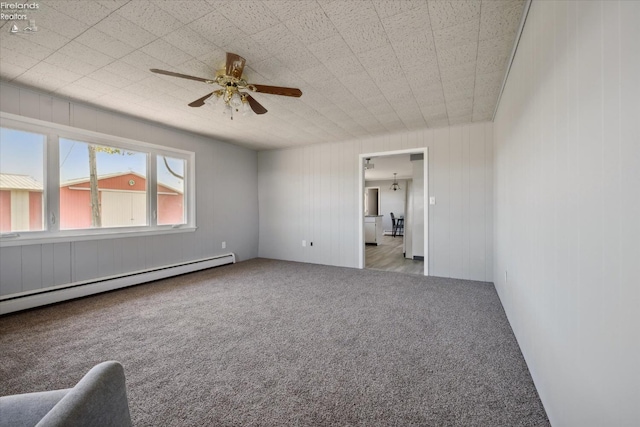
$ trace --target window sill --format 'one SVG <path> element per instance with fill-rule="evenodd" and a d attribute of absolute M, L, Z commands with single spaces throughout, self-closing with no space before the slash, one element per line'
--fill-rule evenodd
<path fill-rule="evenodd" d="M 53 235 L 45 235 L 41 234 L 35 235 L 26 234 L 18 237 L 10 237 L 0 238 L 0 247 L 22 246 L 27 245 L 70 242 L 111 239 L 172 234 L 197 231 L 197 227 L 184 225 L 176 228 L 171 227 L 167 228 L 125 230 L 121 229 L 113 230 L 91 230 L 91 233 L 87 233 L 86 230 L 60 232 Z"/>

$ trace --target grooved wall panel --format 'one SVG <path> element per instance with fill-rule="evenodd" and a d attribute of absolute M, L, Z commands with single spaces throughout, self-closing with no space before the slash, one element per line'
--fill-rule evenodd
<path fill-rule="evenodd" d="M 485 261 L 487 256 L 486 249 L 486 208 L 487 192 L 485 176 L 490 166 L 485 164 L 486 160 L 484 155 L 486 143 L 481 143 L 472 144 L 468 143 L 468 156 L 469 162 L 467 188 L 469 197 L 467 201 L 469 211 L 467 228 L 469 237 L 464 258 L 468 263 L 463 273 L 469 278 L 486 276 Z M 469 141 L 484 141 L 485 134 L 484 129 L 472 128 L 469 131 Z"/>
<path fill-rule="evenodd" d="M 116 255 L 113 239 L 108 239 L 101 243 L 98 248 L 98 254 L 97 258 L 98 262 L 98 277 L 107 277 L 118 273 L 120 269 L 120 257 Z"/>
<path fill-rule="evenodd" d="M 19 97 L 19 113 L 20 115 L 36 119 L 40 118 L 40 96 L 38 93 L 30 91 L 21 91 Z"/>
<path fill-rule="evenodd" d="M 640 423 L 639 396 L 640 304 L 640 131 L 640 25 L 640 1 L 533 1 L 494 124 L 493 179 L 494 275 L 496 288 L 553 426 L 631 426 Z"/>
<path fill-rule="evenodd" d="M 429 148 L 429 195 L 437 197 L 437 204 L 429 207 L 429 263 L 431 275 L 492 281 L 492 269 L 486 268 L 487 250 L 492 248 L 490 232 L 492 217 L 486 214 L 486 206 L 491 203 L 491 182 L 486 179 L 491 162 L 486 153 L 491 153 L 491 122 L 446 128 L 422 130 L 338 143 L 260 152 L 258 156 L 260 227 L 259 256 L 263 257 L 350 267 L 358 267 L 358 200 L 360 193 L 358 186 L 358 154 L 425 147 Z M 302 240 L 307 240 L 307 247 L 302 247 Z M 466 255 L 467 261 L 463 269 L 463 259 Z"/>
<path fill-rule="evenodd" d="M 98 268 L 100 260 L 99 259 L 99 244 L 101 248 L 110 244 L 97 241 L 80 241 L 73 244 L 73 250 L 74 278 L 73 276 L 74 281 L 82 281 L 92 279 L 90 278 L 102 277 Z"/>
<path fill-rule="evenodd" d="M 41 245 L 34 245 L 30 246 L 23 246 L 21 253 L 21 261 L 22 274 L 21 276 L 22 284 L 21 291 L 29 291 L 36 290 L 42 287 L 42 252 Z M 16 268 L 14 265 L 10 268 Z"/>
<path fill-rule="evenodd" d="M 448 263 L 450 270 L 449 276 L 463 278 L 464 246 L 467 240 L 462 238 L 465 227 L 463 220 L 463 213 L 468 214 L 463 191 L 463 177 L 467 164 L 465 164 L 465 151 L 463 146 L 462 133 L 462 128 L 450 128 L 448 145 L 449 157 L 449 170 L 448 183 L 450 202 L 449 200 L 448 219 L 451 226 L 448 230 L 449 246 Z"/>
<path fill-rule="evenodd" d="M 53 285 L 59 285 L 71 282 L 71 243 L 54 243 L 53 246 Z"/>
<path fill-rule="evenodd" d="M 42 274 L 41 283 L 55 283 L 54 266 L 54 244 L 42 244 L 41 247 L 41 270 Z"/>
<path fill-rule="evenodd" d="M 52 110 L 51 117 L 52 122 L 59 124 L 66 125 L 70 125 L 70 115 L 71 103 L 59 98 L 53 98 Z M 46 121 L 46 118 L 41 119 Z M 3 108 L 2 111 L 6 111 Z"/>
<path fill-rule="evenodd" d="M 20 91 L 17 87 L 5 85 L 2 86 L 2 91 L 0 94 L 0 111 L 2 111 L 13 114 L 20 114 Z"/>
<path fill-rule="evenodd" d="M 464 236 L 470 235 L 472 229 L 471 222 L 475 220 L 474 216 L 478 214 L 471 206 L 471 201 L 474 196 L 471 179 L 472 179 L 472 172 L 473 162 L 471 156 L 471 149 L 469 137 L 469 129 L 465 129 L 462 133 L 462 180 L 461 182 L 462 206 L 461 229 Z M 471 237 L 463 240 L 461 244 L 462 250 L 462 272 L 461 277 L 467 278 L 471 277 L 469 273 L 471 256 Z M 480 186 L 481 193 L 480 198 L 483 199 L 484 184 Z M 484 159 L 480 156 L 480 162 L 484 167 Z M 484 144 L 480 145 L 483 150 Z M 476 139 L 482 141 L 482 138 Z M 475 147 L 480 144 L 474 144 Z"/>
<path fill-rule="evenodd" d="M 444 277 L 454 275 L 451 260 L 451 254 L 455 252 L 455 248 L 451 248 L 452 244 L 451 236 L 455 234 L 460 225 L 452 222 L 450 213 L 452 201 L 456 197 L 455 190 L 452 191 L 451 183 L 452 165 L 450 158 L 453 150 L 453 158 L 461 162 L 461 151 L 455 149 L 455 144 L 451 144 L 449 127 L 433 130 L 434 135 L 433 142 L 428 154 L 429 164 L 429 197 L 436 197 L 436 209 L 429 205 L 429 259 L 431 275 Z M 432 224 L 447 224 L 450 226 L 432 226 Z"/>
<path fill-rule="evenodd" d="M 0 247 L 0 295 L 4 296 L 21 292 L 130 272 L 233 252 L 239 261 L 257 257 L 258 241 L 258 208 L 257 155 L 254 151 L 185 132 L 179 131 L 87 105 L 77 103 L 9 84 L 0 83 L 0 107 L 1 111 L 103 133 L 196 152 L 196 221 L 198 229 L 192 233 L 50 243 L 4 247 Z M 227 249 L 221 249 L 221 241 L 226 241 Z"/>
<path fill-rule="evenodd" d="M 0 249 L 0 293 L 4 295 L 22 292 L 22 252 L 20 247 L 4 247 Z"/>
<path fill-rule="evenodd" d="M 98 113 L 96 109 L 91 107 L 78 104 L 71 104 L 71 121 L 70 126 L 89 130 L 93 131 L 97 131 L 97 119 Z"/>
<path fill-rule="evenodd" d="M 49 96 L 40 95 L 40 105 L 39 118 L 46 121 L 51 122 L 53 121 L 53 98 Z"/>
<path fill-rule="evenodd" d="M 493 127 L 485 127 L 484 131 L 485 143 L 485 151 L 484 155 L 485 161 L 485 166 L 484 170 L 485 174 L 485 236 L 484 240 L 485 246 L 485 274 L 492 274 L 492 280 L 495 280 L 493 274 L 488 272 L 493 272 L 494 244 L 493 236 L 495 225 L 493 219 L 493 196 L 494 198 L 493 185 L 494 168 L 493 157 L 493 131 Z"/>

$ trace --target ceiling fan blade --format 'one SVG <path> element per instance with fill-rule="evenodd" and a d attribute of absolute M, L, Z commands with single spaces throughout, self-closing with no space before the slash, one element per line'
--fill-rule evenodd
<path fill-rule="evenodd" d="M 267 110 L 257 101 L 250 95 L 245 93 L 242 94 L 247 96 L 246 97 L 252 110 L 253 110 L 255 114 L 263 114 L 267 112 L 269 110 Z"/>
<path fill-rule="evenodd" d="M 256 92 L 263 93 L 286 96 L 296 97 L 300 97 L 302 94 L 301 90 L 296 88 L 281 87 L 264 85 L 254 84 L 249 85 L 254 87 Z"/>
<path fill-rule="evenodd" d="M 155 73 L 160 74 L 187 79 L 203 82 L 208 83 L 213 83 L 212 79 L 207 79 L 188 75 L 157 69 L 150 69 L 150 71 Z"/>
<path fill-rule="evenodd" d="M 193 107 L 200 107 L 204 104 L 206 100 L 218 91 L 214 91 L 188 104 L 188 106 Z"/>
<path fill-rule="evenodd" d="M 233 53 L 227 52 L 226 55 L 226 75 L 239 79 L 241 78 L 246 61 L 243 57 Z"/>

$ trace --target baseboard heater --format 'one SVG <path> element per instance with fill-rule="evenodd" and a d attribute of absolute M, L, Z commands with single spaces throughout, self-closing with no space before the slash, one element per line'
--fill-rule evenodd
<path fill-rule="evenodd" d="M 0 298 L 0 315 L 68 300 L 135 285 L 210 268 L 237 262 L 234 253 L 222 255 L 198 260 L 152 268 L 129 273 L 45 288 L 39 290 L 10 295 Z"/>

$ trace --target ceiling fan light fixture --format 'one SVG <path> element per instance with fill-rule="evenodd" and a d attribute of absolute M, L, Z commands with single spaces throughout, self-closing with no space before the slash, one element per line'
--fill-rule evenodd
<path fill-rule="evenodd" d="M 244 116 L 251 115 L 249 114 L 253 111 L 252 110 L 246 97 L 242 97 L 242 115 Z"/>
<path fill-rule="evenodd" d="M 204 101 L 204 105 L 205 104 L 215 111 L 215 110 L 219 110 L 222 104 L 222 98 L 219 93 L 214 93 Z"/>
<path fill-rule="evenodd" d="M 202 82 L 211 85 L 217 85 L 221 88 L 188 104 L 189 107 L 200 107 L 206 104 L 217 110 L 222 110 L 223 114 L 229 114 L 233 120 L 233 109 L 239 112 L 243 108 L 243 116 L 248 108 L 257 115 L 266 114 L 267 110 L 256 100 L 250 95 L 240 91 L 242 90 L 291 97 L 300 97 L 302 93 L 301 89 L 255 84 L 249 84 L 242 76 L 245 65 L 245 59 L 235 53 L 226 52 L 226 68 L 219 70 L 213 79 L 204 78 L 153 68 L 149 70 L 153 73 Z"/>
<path fill-rule="evenodd" d="M 236 89 L 232 95 L 229 102 L 233 108 L 237 109 L 236 110 L 242 105 L 242 101 L 240 96 Z"/>

